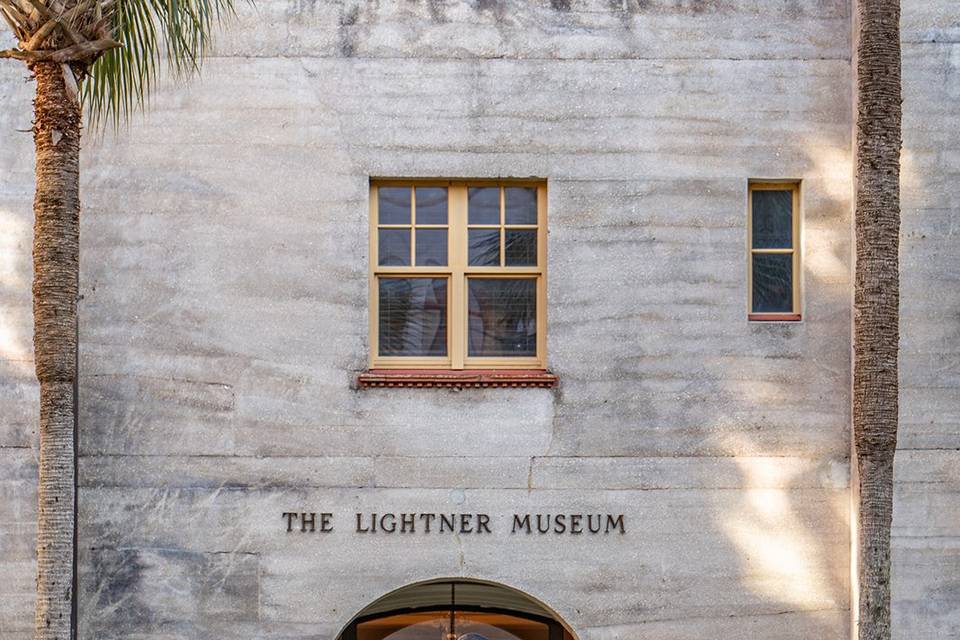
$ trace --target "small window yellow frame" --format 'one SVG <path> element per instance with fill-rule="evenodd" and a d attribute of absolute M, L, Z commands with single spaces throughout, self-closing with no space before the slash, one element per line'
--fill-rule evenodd
<path fill-rule="evenodd" d="M 370 367 L 374 369 L 431 369 L 454 370 L 487 369 L 545 369 L 547 313 L 546 295 L 547 233 L 547 186 L 544 180 L 502 180 L 372 179 L 370 183 L 369 270 L 369 323 Z M 379 266 L 378 230 L 379 226 L 378 191 L 382 187 L 444 187 L 448 188 L 448 257 L 447 266 Z M 447 357 L 379 356 L 379 280 L 392 277 L 431 277 L 447 279 Z M 473 278 L 511 278 L 526 277 L 536 280 L 536 355 L 511 357 L 472 357 L 468 355 L 468 279 Z M 473 266 L 468 264 L 468 188 L 500 186 L 500 225 L 469 225 L 469 228 L 499 228 L 501 236 L 500 266 Z M 505 225 L 504 189 L 509 187 L 529 187 L 537 190 L 537 225 Z M 508 229 L 537 229 L 537 264 L 533 266 L 504 266 L 504 233 Z M 411 254 L 415 256 L 415 246 L 411 246 Z"/>
<path fill-rule="evenodd" d="M 773 181 L 751 180 L 748 184 L 747 247 L 747 266 L 748 288 L 747 293 L 748 321 L 801 321 L 801 283 L 800 234 L 801 230 L 800 217 L 800 181 Z M 753 258 L 754 254 L 790 254 L 792 258 L 792 309 L 787 312 L 755 312 L 753 308 Z M 790 248 L 754 248 L 753 235 L 753 193 L 761 190 L 776 191 L 792 191 L 792 242 Z"/>

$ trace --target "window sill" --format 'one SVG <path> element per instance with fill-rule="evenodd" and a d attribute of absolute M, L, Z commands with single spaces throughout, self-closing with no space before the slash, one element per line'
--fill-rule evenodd
<path fill-rule="evenodd" d="M 450 370 L 410 369 L 371 369 L 358 375 L 357 383 L 360 388 L 431 388 L 435 387 L 452 388 L 473 388 L 496 387 L 519 388 L 551 388 L 557 385 L 558 379 L 556 375 L 544 370 L 520 369 L 511 370 L 503 369 Z"/>
<path fill-rule="evenodd" d="M 783 313 L 766 313 L 756 314 L 752 313 L 748 315 L 748 321 L 769 321 L 792 322 L 797 322 L 801 321 L 801 314 Z"/>

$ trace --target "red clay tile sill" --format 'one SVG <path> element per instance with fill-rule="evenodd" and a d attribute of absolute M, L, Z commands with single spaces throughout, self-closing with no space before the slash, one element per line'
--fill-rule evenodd
<path fill-rule="evenodd" d="M 771 313 L 764 313 L 756 314 L 752 313 L 748 315 L 748 321 L 786 321 L 795 322 L 801 320 L 801 314 L 783 313 L 779 314 Z"/>
<path fill-rule="evenodd" d="M 513 370 L 499 369 L 465 370 L 383 369 L 372 369 L 358 375 L 357 382 L 360 388 L 404 387 L 409 388 L 429 388 L 433 387 L 452 388 L 471 388 L 494 387 L 521 388 L 551 388 L 557 385 L 558 379 L 556 375 L 544 370 L 517 369 Z"/>

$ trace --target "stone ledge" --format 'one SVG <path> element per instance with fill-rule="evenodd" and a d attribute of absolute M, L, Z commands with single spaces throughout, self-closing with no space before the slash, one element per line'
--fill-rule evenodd
<path fill-rule="evenodd" d="M 433 387 L 458 388 L 503 387 L 512 388 L 551 388 L 557 385 L 559 379 L 556 375 L 544 370 L 518 369 L 513 370 L 502 369 L 448 370 L 424 369 L 371 369 L 358 375 L 357 383 L 360 388 L 400 387 L 413 388 L 429 388 Z"/>
<path fill-rule="evenodd" d="M 748 321 L 767 321 L 790 322 L 797 322 L 801 321 L 801 314 L 787 313 L 750 313 L 748 316 Z"/>

